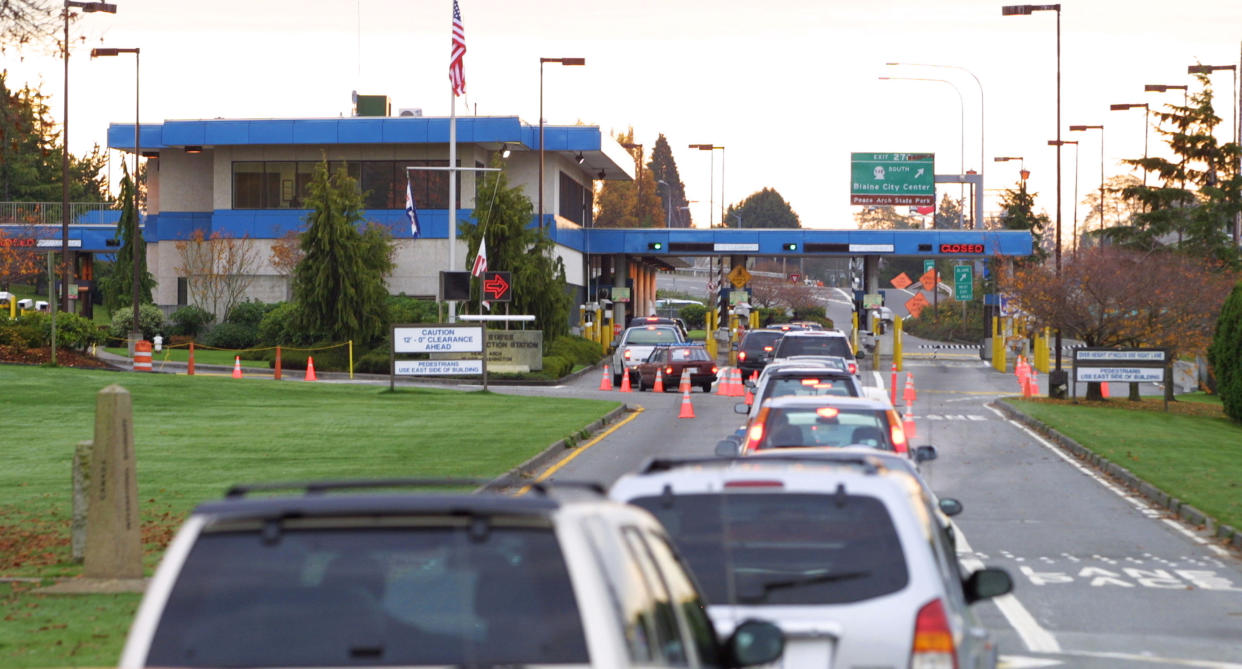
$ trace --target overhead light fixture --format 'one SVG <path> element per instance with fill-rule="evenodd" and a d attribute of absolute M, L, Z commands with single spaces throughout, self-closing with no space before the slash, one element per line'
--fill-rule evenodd
<path fill-rule="evenodd" d="M 202 146 L 186 146 L 184 150 L 189 154 L 197 154 L 202 152 Z"/>
<path fill-rule="evenodd" d="M 502 146 L 501 157 L 506 160 L 511 154 L 511 148 L 507 143 Z"/>
<path fill-rule="evenodd" d="M 158 151 L 143 151 L 141 155 L 145 158 L 152 159 L 157 159 L 161 156 Z"/>
<path fill-rule="evenodd" d="M 606 178 L 606 174 L 605 170 L 600 170 L 598 173 L 597 177 L 599 180 L 603 180 Z"/>
<path fill-rule="evenodd" d="M 580 151 L 576 157 L 576 161 L 579 165 L 583 164 L 584 160 L 585 160 L 583 155 Z"/>

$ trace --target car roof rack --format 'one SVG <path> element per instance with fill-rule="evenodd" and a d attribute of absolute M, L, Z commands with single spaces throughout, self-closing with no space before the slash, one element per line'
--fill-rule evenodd
<path fill-rule="evenodd" d="M 232 486 L 225 492 L 225 497 L 231 499 L 242 498 L 254 493 L 282 491 L 302 491 L 307 495 L 316 495 L 331 491 L 400 488 L 424 489 L 431 488 L 468 487 L 477 489 L 491 484 L 489 480 L 465 478 L 387 478 L 383 479 L 354 479 L 242 484 Z M 529 484 L 531 489 L 546 497 L 554 487 L 570 487 L 591 491 L 603 496 L 606 492 L 604 486 L 598 482 L 590 481 L 560 480 L 556 481 L 545 481 Z"/>
<path fill-rule="evenodd" d="M 680 468 L 708 464 L 726 464 L 751 463 L 759 461 L 806 462 L 820 464 L 826 463 L 851 465 L 859 467 L 867 474 L 877 474 L 883 465 L 881 461 L 865 454 L 853 453 L 835 453 L 831 451 L 782 454 L 777 448 L 763 453 L 746 456 L 702 456 L 680 457 L 654 457 L 649 459 L 639 467 L 638 474 L 652 474 L 670 471 Z"/>

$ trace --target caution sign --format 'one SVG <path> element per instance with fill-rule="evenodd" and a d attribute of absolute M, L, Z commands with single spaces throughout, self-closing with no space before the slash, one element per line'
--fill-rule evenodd
<path fill-rule="evenodd" d="M 898 290 L 903 290 L 909 286 L 914 282 L 903 272 L 902 272 L 890 281 L 891 285 Z"/>
<path fill-rule="evenodd" d="M 939 280 L 938 272 L 934 268 L 924 273 L 920 278 L 920 282 L 924 290 L 934 291 Z"/>
<path fill-rule="evenodd" d="M 730 282 L 737 288 L 743 288 L 751 279 L 751 273 L 747 271 L 744 266 L 739 265 L 734 267 L 728 275 Z"/>
<path fill-rule="evenodd" d="M 916 293 L 913 297 L 905 302 L 905 306 L 910 315 L 915 318 L 919 317 L 923 309 L 929 305 L 929 303 L 922 293 Z"/>

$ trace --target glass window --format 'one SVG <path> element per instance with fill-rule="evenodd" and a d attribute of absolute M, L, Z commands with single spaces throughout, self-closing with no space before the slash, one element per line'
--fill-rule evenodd
<path fill-rule="evenodd" d="M 258 528 L 204 534 L 189 555 L 163 613 L 146 662 L 166 666 L 346 666 L 360 663 L 390 665 L 508 666 L 589 662 L 585 636 L 572 586 L 555 533 L 547 526 L 491 526 L 482 540 L 472 535 L 467 522 L 447 519 L 441 525 L 423 518 L 405 527 L 393 527 L 391 517 L 385 527 L 337 529 L 288 521 L 275 541 L 265 540 Z"/>
<path fill-rule="evenodd" d="M 295 198 L 291 206 L 294 208 L 305 208 L 305 204 L 306 200 L 309 195 L 309 186 L 313 178 L 316 167 L 319 163 L 312 161 L 299 161 L 296 165 L 296 170 L 294 180 Z"/>
<path fill-rule="evenodd" d="M 265 201 L 265 208 L 274 208 L 285 209 L 292 208 L 296 197 L 295 183 L 296 163 L 291 161 L 269 161 L 264 164 L 265 182 L 268 189 Z"/>
<path fill-rule="evenodd" d="M 690 632 L 701 664 L 709 666 L 718 666 L 721 662 L 716 632 L 695 584 L 691 579 L 690 567 L 681 560 L 665 536 L 646 533 L 647 544 L 656 563 L 665 577 L 673 598 L 680 610 Z"/>
<path fill-rule="evenodd" d="M 772 409 L 767 419 L 765 433 L 758 445 L 760 449 L 801 446 L 818 447 L 840 447 L 854 445 L 863 445 L 888 450 L 894 450 L 889 437 L 888 415 L 884 410 L 876 409 L 826 407 Z"/>
<path fill-rule="evenodd" d="M 618 619 L 622 624 L 621 632 L 631 661 L 635 663 L 651 663 L 661 656 L 655 641 L 657 637 L 654 613 L 654 599 L 637 564 L 629 556 L 627 549 L 621 545 L 615 533 L 600 518 L 590 518 L 583 521 L 583 527 L 591 545 L 594 556 L 605 577 L 604 582 Z"/>
<path fill-rule="evenodd" d="M 838 356 L 848 358 L 854 358 L 847 339 L 843 337 L 783 337 L 780 342 L 777 349 L 777 357 L 787 357 L 795 355 L 815 355 Z"/>
<path fill-rule="evenodd" d="M 837 378 L 808 377 L 773 377 L 765 386 L 764 394 L 760 401 L 774 397 L 791 396 L 856 396 L 854 385 L 845 379 Z"/>
<path fill-rule="evenodd" d="M 630 500 L 659 518 L 700 583 L 709 603 L 732 604 L 834 604 L 860 601 L 896 592 L 906 587 L 909 577 L 903 550 L 889 513 L 882 502 L 870 496 L 798 493 L 703 494 L 647 497 Z"/>
<path fill-rule="evenodd" d="M 232 208 L 237 209 L 259 209 L 264 207 L 263 200 L 264 169 L 262 161 L 233 162 L 233 199 Z"/>
<path fill-rule="evenodd" d="M 624 536 L 630 557 L 639 565 L 647 588 L 653 595 L 653 618 L 655 623 L 656 643 L 667 663 L 680 666 L 688 664 L 687 650 L 678 622 L 673 599 L 663 578 L 637 528 L 629 527 L 624 529 Z"/>

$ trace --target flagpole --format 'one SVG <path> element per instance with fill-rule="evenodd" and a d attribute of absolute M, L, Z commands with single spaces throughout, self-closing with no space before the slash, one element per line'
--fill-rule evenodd
<path fill-rule="evenodd" d="M 449 138 L 449 170 L 448 237 L 449 242 L 448 257 L 448 271 L 456 271 L 455 256 L 456 234 L 456 182 L 458 173 L 456 169 L 456 121 L 455 108 L 456 92 L 451 90 Z M 456 301 L 449 301 L 449 308 L 448 323 L 456 323 Z"/>

